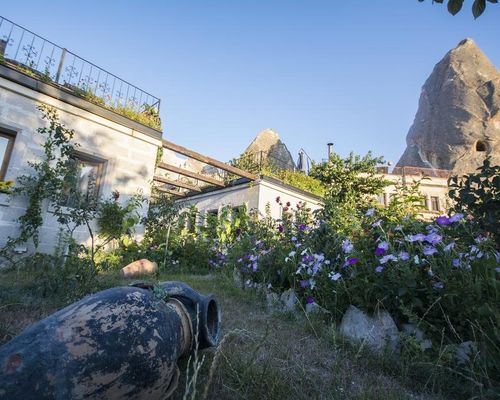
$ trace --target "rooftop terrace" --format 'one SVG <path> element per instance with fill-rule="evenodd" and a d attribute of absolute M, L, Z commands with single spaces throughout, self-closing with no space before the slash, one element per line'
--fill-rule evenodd
<path fill-rule="evenodd" d="M 58 87 L 90 102 L 159 131 L 161 127 L 161 122 L 159 117 L 160 99 L 92 63 L 24 28 L 7 19 L 0 16 L 0 63 L 41 81 Z"/>

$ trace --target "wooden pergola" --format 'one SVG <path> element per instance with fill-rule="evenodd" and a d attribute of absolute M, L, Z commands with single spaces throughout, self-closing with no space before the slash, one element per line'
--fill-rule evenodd
<path fill-rule="evenodd" d="M 228 164 L 168 141 L 164 140 L 162 142 L 163 148 L 167 149 L 190 158 L 222 170 L 240 177 L 244 177 L 253 181 L 257 179 L 256 175 Z M 157 166 L 159 169 L 174 173 L 184 177 L 192 178 L 205 183 L 222 188 L 227 186 L 225 182 L 216 178 L 198 173 L 163 162 L 160 162 Z M 164 184 L 178 188 L 196 192 L 201 192 L 200 187 L 182 181 L 178 179 L 176 180 L 157 175 L 152 179 L 157 183 Z M 187 193 L 174 190 L 160 186 L 156 186 L 156 189 L 162 192 L 168 193 L 174 196 L 185 197 Z"/>

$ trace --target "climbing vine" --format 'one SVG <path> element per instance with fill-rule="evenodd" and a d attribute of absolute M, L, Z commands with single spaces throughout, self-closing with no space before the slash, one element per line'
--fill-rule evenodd
<path fill-rule="evenodd" d="M 43 201 L 47 199 L 58 205 L 63 195 L 68 182 L 74 181 L 75 167 L 71 159 L 71 155 L 78 144 L 71 143 L 74 136 L 74 130 L 69 129 L 60 122 L 57 112 L 54 108 L 44 105 L 37 105 L 38 110 L 42 113 L 41 118 L 47 122 L 47 126 L 38 128 L 36 132 L 44 138 L 43 147 L 44 156 L 42 160 L 37 162 L 27 162 L 33 171 L 30 175 L 23 175 L 17 178 L 16 184 L 12 191 L 12 195 L 25 197 L 29 200 L 26 212 L 17 219 L 20 224 L 20 231 L 17 238 L 9 238 L 5 248 L 9 248 L 32 239 L 36 248 L 39 243 L 39 230 L 43 223 L 42 210 Z"/>

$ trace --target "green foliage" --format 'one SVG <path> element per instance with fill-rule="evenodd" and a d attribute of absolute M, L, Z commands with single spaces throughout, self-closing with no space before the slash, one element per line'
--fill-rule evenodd
<path fill-rule="evenodd" d="M 285 170 L 278 168 L 266 159 L 258 162 L 254 154 L 244 153 L 237 158 L 230 161 L 230 164 L 236 167 L 254 174 L 272 177 L 280 180 L 285 183 L 318 196 L 323 196 L 325 193 L 325 188 L 322 182 L 311 175 L 307 175 L 300 171 L 295 171 Z M 236 179 L 237 176 L 229 174 L 226 180 L 229 181 Z"/>
<path fill-rule="evenodd" d="M 495 239 L 498 247 L 500 247 L 500 166 L 492 166 L 489 158 L 486 158 L 477 173 L 464 175 L 463 177 L 454 176 L 449 179 L 448 184 L 450 188 L 449 197 L 455 204 L 453 209 L 457 212 L 464 212 L 470 215 L 473 219 L 472 223 L 476 224 L 481 231 Z"/>
<path fill-rule="evenodd" d="M 352 153 L 345 159 L 334 153 L 327 162 L 313 165 L 310 175 L 320 181 L 326 187 L 325 198 L 325 206 L 320 214 L 320 218 L 328 221 L 337 231 L 350 234 L 360 229 L 360 220 L 363 210 L 367 208 L 373 200 L 374 196 L 382 192 L 384 187 L 390 183 L 377 174 L 376 166 L 384 161 L 382 157 L 374 157 L 369 153 L 362 157 Z"/>
<path fill-rule="evenodd" d="M 124 204 L 118 203 L 119 193 L 114 192 L 111 199 L 103 201 L 99 206 L 97 216 L 97 223 L 99 230 L 98 234 L 105 244 L 113 240 L 118 240 L 125 236 L 131 236 L 133 233 L 133 229 L 140 221 L 140 215 L 137 210 L 141 207 L 144 200 L 142 195 L 137 194 L 128 199 Z"/>
<path fill-rule="evenodd" d="M 13 186 L 15 182 L 12 180 L 8 180 L 10 181 L 0 181 L 0 193 L 2 193 L 9 194 L 11 189 Z"/>
<path fill-rule="evenodd" d="M 395 191 L 391 195 L 390 203 L 385 207 L 379 209 L 379 213 L 388 221 L 397 224 L 404 219 L 415 219 L 419 218 L 419 212 L 423 209 L 425 209 L 425 198 L 420 191 L 421 180 L 429 178 L 422 178 L 422 179 L 409 183 L 398 181 L 395 186 Z"/>
<path fill-rule="evenodd" d="M 475 19 L 483 14 L 486 8 L 486 1 L 493 4 L 498 3 L 498 0 L 474 0 L 472 6 L 472 13 Z M 447 0 L 447 6 L 448 12 L 453 15 L 455 15 L 460 12 L 463 6 L 464 0 Z M 445 0 L 433 0 L 432 3 L 438 3 L 442 4 Z M 423 2 L 425 0 L 418 0 L 419 2 Z"/>
<path fill-rule="evenodd" d="M 323 197 L 325 193 L 325 185 L 318 179 L 310 175 L 307 175 L 300 171 L 296 171 L 280 170 L 275 173 L 270 175 L 275 177 L 279 179 L 285 183 L 310 193 L 314 194 L 318 196 Z"/>
<path fill-rule="evenodd" d="M 37 247 L 39 229 L 43 223 L 42 212 L 42 202 L 46 199 L 55 204 L 60 212 L 59 202 L 64 196 L 67 181 L 73 180 L 74 171 L 71 156 L 77 144 L 73 144 L 74 131 L 60 123 L 57 112 L 54 108 L 39 104 L 38 108 L 42 114 L 42 119 L 47 121 L 48 126 L 37 129 L 37 133 L 41 135 L 44 140 L 43 144 L 44 158 L 38 162 L 27 162 L 34 172 L 29 175 L 24 175 L 17 178 L 17 182 L 12 192 L 12 196 L 26 196 L 29 201 L 25 214 L 19 217 L 20 233 L 18 238 L 9 238 L 6 248 L 11 248 L 17 244 L 25 242 L 31 238 Z"/>

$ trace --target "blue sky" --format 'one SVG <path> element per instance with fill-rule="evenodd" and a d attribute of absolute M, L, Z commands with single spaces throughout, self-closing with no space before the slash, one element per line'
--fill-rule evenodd
<path fill-rule="evenodd" d="M 396 163 L 405 148 L 405 138 L 416 111 L 421 87 L 435 64 L 464 37 L 472 37 L 495 65 L 500 67 L 500 5 L 489 4 L 485 14 L 475 21 L 470 11 L 472 0 L 465 0 L 464 10 L 455 17 L 448 14 L 445 6 L 416 0 L 284 1 L 215 0 L 195 1 L 66 1 L 52 0 L 48 2 L 25 0 L 21 2 L 3 2 L 0 14 L 110 71 L 162 99 L 161 115 L 166 139 L 225 161 L 240 154 L 259 131 L 265 128 L 275 128 L 294 156 L 302 146 L 313 159 L 325 158 L 327 142 L 332 141 L 340 154 L 372 152 Z"/>

